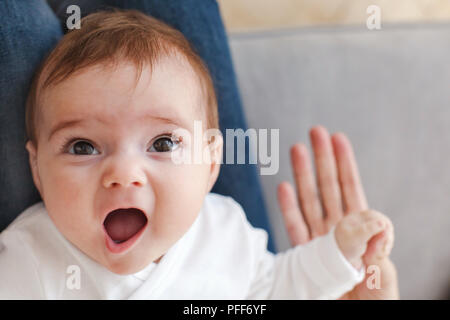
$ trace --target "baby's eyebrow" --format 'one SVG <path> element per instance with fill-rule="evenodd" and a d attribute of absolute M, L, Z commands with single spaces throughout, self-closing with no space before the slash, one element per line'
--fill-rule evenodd
<path fill-rule="evenodd" d="M 64 120 L 60 122 L 51 129 L 48 139 L 50 141 L 52 137 L 59 131 L 70 127 L 74 127 L 80 124 L 85 121 L 86 117 L 79 119 Z M 188 128 L 188 126 L 178 119 L 152 115 L 145 115 L 140 119 L 150 119 L 174 125 L 178 127 Z M 94 117 L 94 119 L 105 124 L 108 124 L 105 120 L 100 117 Z"/>
<path fill-rule="evenodd" d="M 48 141 L 50 141 L 53 135 L 57 132 L 66 128 L 75 126 L 83 122 L 83 119 L 72 119 L 74 120 L 69 120 L 63 121 L 54 126 L 50 132 L 48 139 Z"/>

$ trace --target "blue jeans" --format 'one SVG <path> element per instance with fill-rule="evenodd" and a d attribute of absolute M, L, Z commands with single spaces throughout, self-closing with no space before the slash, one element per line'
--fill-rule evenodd
<path fill-rule="evenodd" d="M 41 61 L 63 35 L 67 16 L 66 6 L 77 3 L 83 16 L 107 6 L 129 9 L 136 9 L 160 19 L 181 31 L 191 43 L 208 66 L 215 84 L 218 100 L 220 128 L 224 134 L 226 128 L 241 128 L 246 130 L 247 126 L 241 103 L 227 39 L 217 3 L 213 0 L 77 0 L 50 0 L 51 7 L 43 0 L 26 1 L 2 0 L 0 4 L 0 16 L 2 20 L 0 27 L 0 190 L 0 230 L 4 229 L 17 215 L 27 207 L 41 200 L 39 195 L 32 182 L 25 145 L 24 113 L 26 96 L 33 74 Z M 274 250 L 269 224 L 256 166 L 247 164 L 224 164 L 212 192 L 230 196 L 240 203 L 252 225 L 263 228 L 269 232 L 269 250 Z M 224 156 L 227 151 L 224 145 Z"/>

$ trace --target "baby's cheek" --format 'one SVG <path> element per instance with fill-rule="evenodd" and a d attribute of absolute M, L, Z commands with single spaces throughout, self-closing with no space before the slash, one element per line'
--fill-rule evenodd
<path fill-rule="evenodd" d="M 182 166 L 185 168 L 178 168 L 170 173 L 165 175 L 164 178 L 154 180 L 155 185 L 154 187 L 156 199 L 155 208 L 155 218 L 162 229 L 164 229 L 168 232 L 181 233 L 187 230 L 195 220 L 202 206 L 205 194 L 205 175 L 202 170 L 198 170 L 200 166 Z"/>
<path fill-rule="evenodd" d="M 80 212 L 87 212 L 89 201 L 88 196 L 90 185 L 89 183 L 90 179 L 82 174 L 76 174 L 68 170 L 56 170 L 59 168 L 55 168 L 49 171 L 44 180 L 44 200 L 47 206 L 52 212 L 52 214 L 60 218 L 64 218 L 68 225 L 77 225 L 79 221 L 75 221 L 76 217 L 80 217 Z"/>
<path fill-rule="evenodd" d="M 85 250 L 90 243 L 94 243 L 93 238 L 96 233 L 97 226 L 92 219 L 92 196 L 91 186 L 90 182 L 92 178 L 86 177 L 82 174 L 74 174 L 69 171 L 55 171 L 47 177 L 47 188 L 45 192 L 45 202 L 50 216 L 61 233 L 73 243 Z"/>
<path fill-rule="evenodd" d="M 53 198 L 56 201 L 63 203 L 67 205 L 71 205 L 81 200 L 83 194 L 82 189 L 88 189 L 89 185 L 89 179 L 81 174 L 72 173 L 69 169 L 66 171 L 55 171 L 50 174 L 48 181 L 45 182 L 47 190 L 52 190 L 45 196 Z"/>

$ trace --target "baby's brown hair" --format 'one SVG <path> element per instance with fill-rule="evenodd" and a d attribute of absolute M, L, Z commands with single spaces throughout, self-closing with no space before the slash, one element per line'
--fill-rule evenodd
<path fill-rule="evenodd" d="M 205 100 L 208 128 L 219 128 L 218 119 L 217 101 L 212 79 L 207 67 L 181 32 L 158 20 L 135 10 L 126 10 L 112 9 L 91 14 L 81 20 L 81 28 L 72 30 L 66 34 L 43 62 L 35 75 L 31 85 L 26 105 L 26 130 L 27 138 L 37 147 L 37 117 L 43 90 L 60 83 L 76 72 L 88 67 L 100 64 L 110 64 L 115 65 L 121 61 L 129 61 L 137 67 L 137 80 L 145 66 L 152 68 L 159 58 L 180 55 L 186 59 L 198 77 Z"/>

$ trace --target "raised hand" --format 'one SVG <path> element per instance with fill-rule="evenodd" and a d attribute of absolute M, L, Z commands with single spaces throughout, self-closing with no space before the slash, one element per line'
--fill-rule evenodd
<path fill-rule="evenodd" d="M 338 132 L 331 137 L 324 127 L 317 126 L 310 130 L 310 136 L 314 157 L 316 176 L 306 145 L 299 143 L 294 145 L 291 149 L 291 161 L 296 186 L 296 190 L 287 182 L 281 183 L 278 187 L 278 199 L 288 234 L 292 245 L 294 246 L 306 243 L 316 237 L 326 234 L 345 217 L 353 213 L 358 214 L 368 210 L 367 200 L 361 183 L 358 169 L 350 142 L 344 134 Z M 366 274 L 366 278 L 350 292 L 346 293 L 341 299 L 398 299 L 398 287 L 396 270 L 393 264 L 389 259 L 389 255 L 393 241 L 393 229 L 390 221 L 385 224 L 385 229 L 372 237 L 368 243 L 362 258 L 365 266 L 375 265 L 379 268 L 381 279 L 381 289 L 370 289 L 367 285 L 367 278 L 372 274 Z"/>

